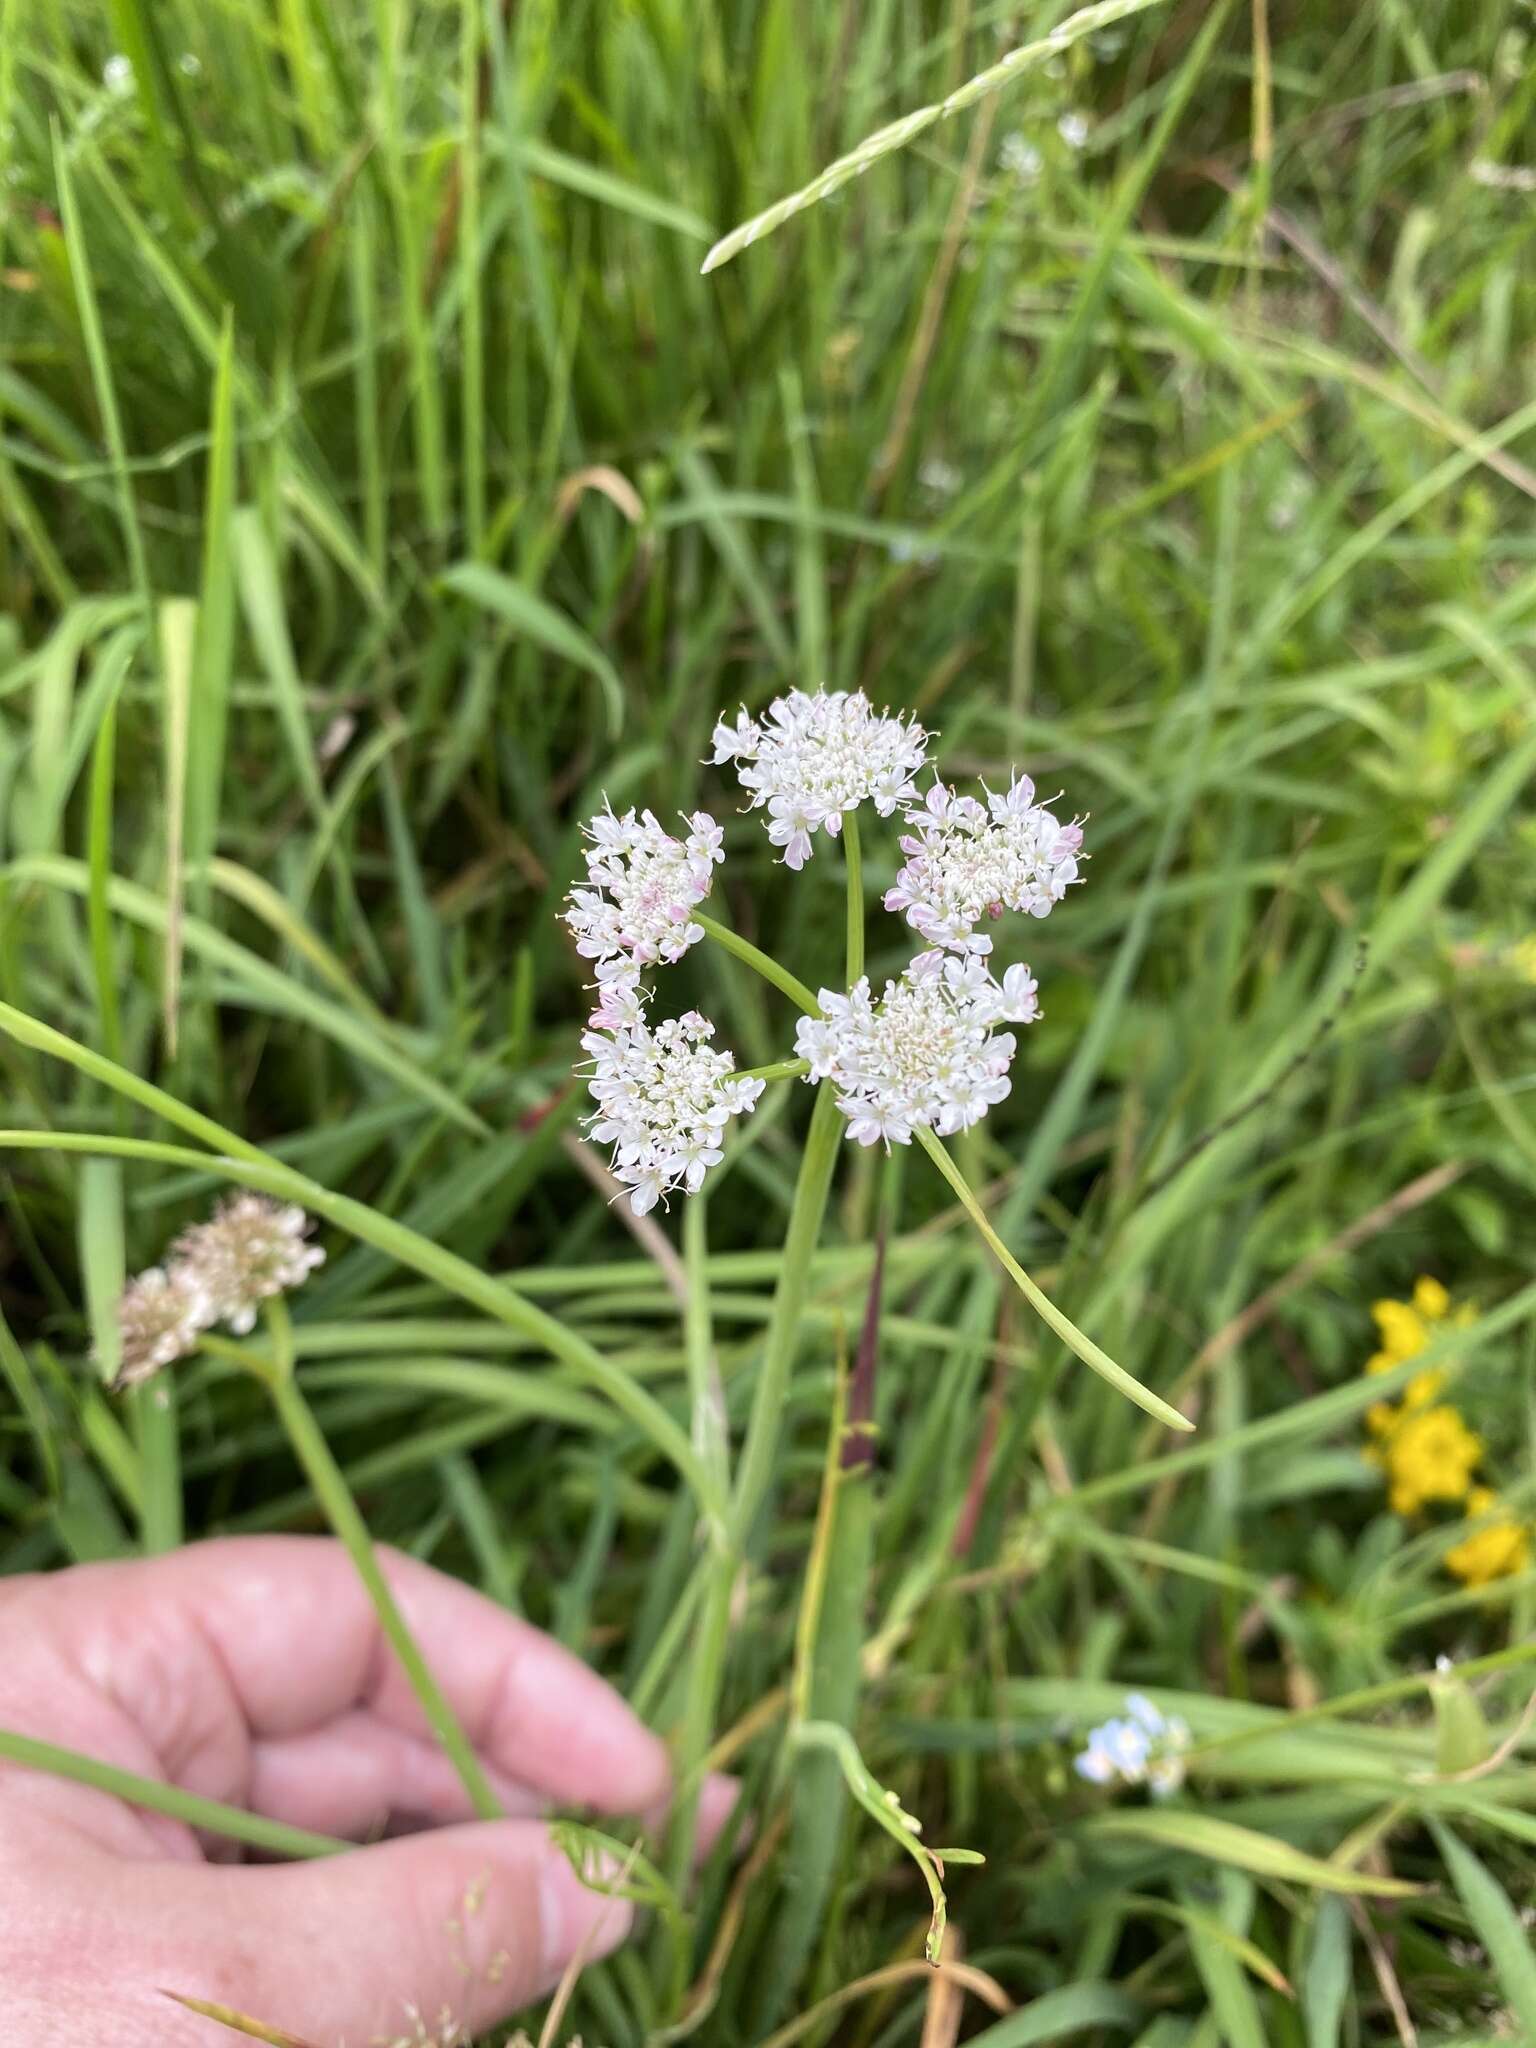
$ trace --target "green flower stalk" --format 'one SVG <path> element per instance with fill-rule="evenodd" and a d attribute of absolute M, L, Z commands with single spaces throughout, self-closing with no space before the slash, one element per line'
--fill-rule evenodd
<path fill-rule="evenodd" d="M 309 1405 L 295 1381 L 292 1327 L 285 1296 L 324 1260 L 324 1252 L 308 1240 L 312 1221 L 301 1207 L 245 1190 L 226 1197 L 209 1220 L 181 1233 L 164 1263 L 130 1279 L 118 1303 L 119 1363 L 115 1386 L 139 1385 L 181 1357 L 202 1349 L 240 1367 L 261 1382 L 334 1535 L 343 1543 L 422 1708 L 480 1818 L 498 1818 L 503 1810 L 478 1758 L 404 1619 L 376 1555 L 366 1524 Z M 262 1320 L 268 1341 L 261 1347 L 219 1336 L 214 1327 L 220 1323 L 243 1339 Z"/>
<path fill-rule="evenodd" d="M 684 1318 L 695 1450 L 730 1503 L 722 1524 L 706 1520 L 702 1620 L 676 1744 L 680 1796 L 668 1847 L 667 1876 L 680 1889 L 689 1866 L 698 1782 L 725 1675 L 731 1598 L 743 1565 L 761 1545 L 804 1322 L 810 1276 L 842 1143 L 882 1144 L 893 1163 L 914 1141 L 926 1151 L 1009 1276 L 1055 1333 L 1096 1372 L 1171 1427 L 1188 1428 L 1185 1418 L 1127 1374 L 1050 1302 L 1005 1246 L 942 1140 L 971 1127 L 1009 1093 L 1015 1032 L 1040 1016 L 1036 978 L 1021 960 L 994 971 L 988 926 L 1009 910 L 1044 918 L 1079 878 L 1082 823 L 1059 821 L 1023 776 L 981 801 L 937 781 L 919 794 L 929 735 L 910 721 L 875 712 L 862 693 L 790 693 L 758 720 L 744 712 L 715 728 L 715 764 L 729 763 L 792 873 L 812 860 L 819 837 L 842 840 L 846 900 L 843 987 L 814 990 L 789 967 L 703 908 L 724 855 L 724 830 L 707 812 L 692 812 L 673 833 L 650 812 L 601 810 L 587 825 L 586 881 L 572 889 L 564 921 L 597 979 L 587 1034 L 592 1140 L 612 1146 L 612 1169 L 638 1215 L 680 1194 L 688 1287 Z M 852 1739 L 876 1508 L 873 1413 L 881 1279 L 878 1259 L 854 1383 L 840 1373 L 821 1511 L 803 1592 L 788 1737 L 778 1780 L 789 1796 L 789 1851 L 753 2028 L 770 2029 L 813 1947 L 834 1868 L 846 1783 L 890 1825 L 885 1797 L 870 1792 Z M 800 1161 L 752 1402 L 734 1472 L 712 1369 L 702 1192 L 734 1120 L 753 1111 L 765 1087 L 793 1072 L 817 1091 Z M 796 1005 L 795 1058 L 740 1073 L 696 1010 L 656 1025 L 649 1014 L 668 969 L 704 940 L 728 953 Z M 904 914 L 923 946 L 877 995 L 865 972 L 867 910 L 859 807 L 902 818 L 902 866 L 883 908 Z M 658 1964 L 674 2011 L 681 2008 L 689 1952 L 676 1929 L 657 1929 Z M 922 1864 L 935 1898 L 930 1957 L 943 1939 L 944 1901 L 936 1860 L 910 1842 L 905 1816 L 898 1833 Z M 888 1175 L 881 1245 L 895 1198 Z M 800 1756 L 813 1731 L 824 1747 Z"/>
<path fill-rule="evenodd" d="M 588 823 L 587 880 L 571 890 L 565 920 L 583 957 L 595 964 L 597 1002 L 582 1044 L 590 1059 L 591 1138 L 613 1146 L 612 1169 L 640 1214 L 673 1193 L 694 1196 L 723 1155 L 728 1125 L 754 1109 L 773 1067 L 741 1073 L 712 1045 L 714 1026 L 694 1010 L 654 1027 L 647 1014 L 665 971 L 702 939 L 717 944 L 794 1002 L 801 1012 L 793 1043 L 803 1078 L 818 1089 L 794 1195 L 783 1259 L 732 1501 L 733 1537 L 746 1544 L 769 1488 L 807 1284 L 841 1138 L 866 1146 L 922 1146 L 1029 1304 L 1077 1357 L 1168 1428 L 1189 1429 L 1187 1418 L 1128 1374 L 1051 1302 L 1003 1243 L 942 1141 L 975 1125 L 1010 1092 L 1016 1031 L 1041 1017 L 1036 978 L 1023 960 L 994 969 L 991 927 L 1009 911 L 1044 920 L 1082 878 L 1083 821 L 1060 819 L 1026 776 L 1013 772 L 1005 789 L 969 795 L 938 778 L 919 792 L 930 736 L 911 720 L 875 711 L 863 693 L 791 692 L 758 719 L 744 711 L 715 728 L 713 762 L 733 766 L 751 809 L 764 809 L 769 837 L 792 872 L 810 862 L 819 836 L 843 841 L 847 897 L 844 989 L 812 989 L 790 969 L 702 908 L 724 856 L 724 829 L 706 812 L 692 812 L 675 835 L 650 812 L 603 810 Z M 877 994 L 864 971 L 866 910 L 858 810 L 868 802 L 882 818 L 900 817 L 902 865 L 882 907 L 903 916 L 924 944 Z"/>

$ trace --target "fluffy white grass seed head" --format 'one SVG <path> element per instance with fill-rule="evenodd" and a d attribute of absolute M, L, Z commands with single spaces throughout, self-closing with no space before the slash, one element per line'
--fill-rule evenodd
<path fill-rule="evenodd" d="M 177 1266 L 148 1268 L 128 1281 L 116 1303 L 120 1345 L 115 1387 L 124 1388 L 140 1384 L 195 1349 L 199 1336 L 213 1323 L 212 1307 L 196 1276 Z"/>
<path fill-rule="evenodd" d="M 226 1323 L 238 1336 L 250 1333 L 263 1302 L 297 1287 L 324 1261 L 324 1251 L 306 1240 L 313 1223 L 302 1208 L 244 1191 L 225 1198 L 208 1222 L 190 1227 L 175 1241 L 173 1270 L 198 1291 L 210 1307 L 210 1321 Z"/>

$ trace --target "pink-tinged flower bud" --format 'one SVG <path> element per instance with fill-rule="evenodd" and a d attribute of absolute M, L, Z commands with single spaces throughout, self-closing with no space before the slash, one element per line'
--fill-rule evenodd
<path fill-rule="evenodd" d="M 173 1246 L 176 1266 L 201 1292 L 211 1306 L 211 1320 L 226 1323 L 238 1335 L 253 1329 L 261 1302 L 299 1286 L 325 1259 L 324 1251 L 306 1240 L 313 1223 L 302 1208 L 253 1193 L 239 1193 L 224 1199 L 208 1222 L 185 1230 Z"/>

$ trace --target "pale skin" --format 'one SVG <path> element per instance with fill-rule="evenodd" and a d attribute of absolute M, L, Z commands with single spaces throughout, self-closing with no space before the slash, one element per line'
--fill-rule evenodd
<path fill-rule="evenodd" d="M 413 2014 L 478 2033 L 552 1988 L 574 1957 L 606 1954 L 630 1932 L 629 1907 L 583 1888 L 537 1816 L 554 1805 L 659 1819 L 671 1791 L 666 1749 L 614 1692 L 571 1653 L 458 1582 L 390 1552 L 381 1557 L 405 1615 L 513 1819 L 474 1823 L 458 1780 L 442 1756 L 340 1547 L 322 1539 L 267 1537 L 208 1542 L 163 1558 L 88 1566 L 0 1583 L 0 1725 L 305 1829 L 371 1844 L 308 1863 L 245 1863 L 180 1823 L 79 1784 L 0 1763 L 0 2047 L 217 2048 L 240 2037 L 167 2001 L 165 1989 L 232 2007 L 324 2048 L 363 2048 L 413 2035 Z M 712 1780 L 702 1799 L 701 1834 L 718 1831 L 734 1788 Z"/>

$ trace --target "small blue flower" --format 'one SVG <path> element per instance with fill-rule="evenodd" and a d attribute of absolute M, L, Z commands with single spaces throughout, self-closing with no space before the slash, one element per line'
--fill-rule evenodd
<path fill-rule="evenodd" d="M 1147 1785 L 1156 1797 L 1166 1797 L 1181 1787 L 1185 1773 L 1183 1754 L 1191 1742 L 1188 1728 L 1182 1719 L 1167 1716 L 1147 1697 L 1136 1692 L 1126 1697 L 1127 1718 L 1107 1721 L 1089 1732 L 1085 1749 L 1074 1759 L 1074 1768 L 1083 1779 L 1099 1785 Z"/>

